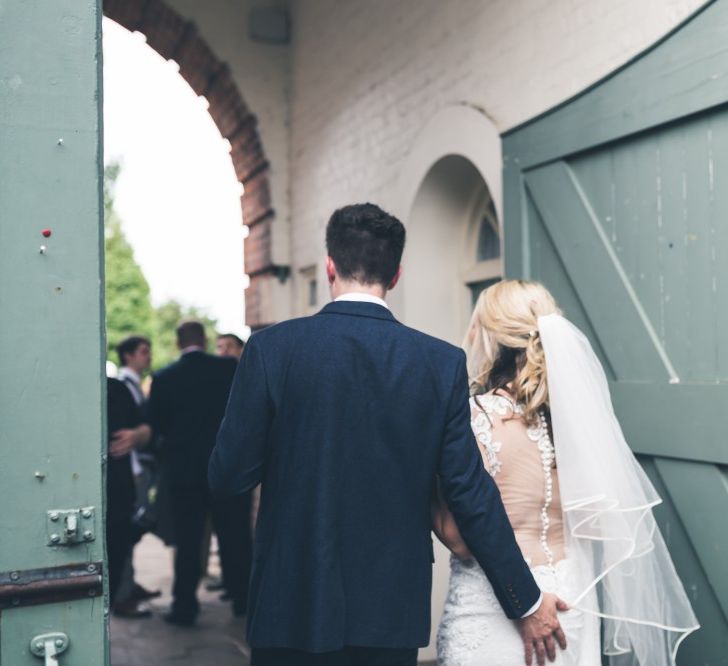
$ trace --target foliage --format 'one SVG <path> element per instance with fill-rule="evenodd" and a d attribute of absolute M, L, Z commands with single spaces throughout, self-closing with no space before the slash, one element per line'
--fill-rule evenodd
<path fill-rule="evenodd" d="M 110 360 L 117 362 L 114 347 L 124 338 L 133 334 L 139 334 L 151 337 L 154 330 L 154 312 L 151 302 L 149 285 L 134 257 L 133 249 L 124 235 L 120 219 L 114 207 L 113 189 L 121 167 L 116 163 L 112 163 L 104 169 L 105 250 L 107 352 Z"/>
<path fill-rule="evenodd" d="M 135 334 L 144 335 L 152 340 L 153 369 L 158 369 L 171 362 L 178 356 L 175 333 L 176 326 L 185 319 L 198 319 L 205 327 L 209 340 L 214 340 L 216 333 L 216 321 L 207 316 L 197 308 L 184 306 L 172 299 L 154 309 L 151 302 L 149 285 L 139 265 L 135 260 L 133 249 L 124 235 L 122 224 L 114 205 L 114 187 L 120 172 L 120 164 L 113 162 L 105 167 L 104 179 L 105 246 L 107 358 L 117 364 L 115 347 L 123 338 Z"/>

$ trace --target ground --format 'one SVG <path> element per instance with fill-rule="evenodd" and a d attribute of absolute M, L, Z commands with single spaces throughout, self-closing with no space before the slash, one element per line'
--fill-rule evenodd
<path fill-rule="evenodd" d="M 136 579 L 146 588 L 163 590 L 163 597 L 152 601 L 153 617 L 148 619 L 131 620 L 111 618 L 111 666 L 137 666 L 173 664 L 180 666 L 249 666 L 249 650 L 244 640 L 246 619 L 233 617 L 230 604 L 219 600 L 219 593 L 207 592 L 202 585 L 200 593 L 202 608 L 196 627 L 186 629 L 178 628 L 163 622 L 162 615 L 169 607 L 172 572 L 172 549 L 166 547 L 155 537 L 146 535 L 135 550 Z M 210 569 L 215 572 L 217 565 L 216 558 L 211 558 Z"/>

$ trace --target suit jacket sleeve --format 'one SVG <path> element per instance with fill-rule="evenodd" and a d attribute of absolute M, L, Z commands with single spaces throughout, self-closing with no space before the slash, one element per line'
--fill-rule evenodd
<path fill-rule="evenodd" d="M 145 405 L 144 412 L 144 419 L 151 427 L 155 437 L 166 434 L 167 426 L 167 414 L 168 410 L 166 405 L 164 381 L 159 374 L 155 374 L 152 383 L 149 398 Z"/>
<path fill-rule="evenodd" d="M 503 505 L 497 486 L 485 469 L 471 427 L 467 376 L 464 353 L 458 359 L 455 383 L 450 402 L 439 464 L 440 482 L 445 499 L 465 542 L 491 583 L 497 597 L 507 616 L 512 619 L 520 618 L 539 600 L 540 590 L 523 558 Z"/>
<path fill-rule="evenodd" d="M 236 371 L 226 409 L 217 437 L 217 441 L 209 462 L 208 479 L 210 490 L 213 494 L 222 496 L 240 494 L 254 487 L 261 481 L 269 429 L 273 416 L 273 407 L 269 394 L 264 361 L 254 335 L 248 343 Z"/>

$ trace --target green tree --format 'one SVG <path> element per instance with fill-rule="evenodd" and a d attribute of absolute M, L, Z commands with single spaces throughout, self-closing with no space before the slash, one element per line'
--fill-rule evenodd
<path fill-rule="evenodd" d="M 155 330 L 155 314 L 151 302 L 149 285 L 140 267 L 135 259 L 133 250 L 124 234 L 121 221 L 114 207 L 114 187 L 120 171 L 120 164 L 111 162 L 104 170 L 105 256 L 106 286 L 106 321 L 108 356 L 113 362 L 117 360 L 113 349 L 125 336 L 139 334 L 151 337 Z"/>
<path fill-rule="evenodd" d="M 114 206 L 114 190 L 121 168 L 117 161 L 105 166 L 104 179 L 105 246 L 107 357 L 116 363 L 117 359 L 114 348 L 124 338 L 130 335 L 139 334 L 148 337 L 152 343 L 153 369 L 158 369 L 171 362 L 178 356 L 175 331 L 181 320 L 198 319 L 205 327 L 209 342 L 215 339 L 217 322 L 195 307 L 185 306 L 173 300 L 168 301 L 156 308 L 152 307 L 149 285 L 140 266 L 135 260 L 133 249 L 124 235 L 121 220 Z"/>

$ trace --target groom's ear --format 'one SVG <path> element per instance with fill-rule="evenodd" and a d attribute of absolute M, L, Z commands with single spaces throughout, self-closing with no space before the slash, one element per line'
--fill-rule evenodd
<path fill-rule="evenodd" d="M 333 260 L 330 256 L 327 256 L 326 261 L 326 271 L 327 277 L 329 284 L 333 284 L 335 280 L 336 276 L 336 267 Z"/>
<path fill-rule="evenodd" d="M 396 274 L 395 275 L 390 282 L 387 288 L 387 292 L 393 289 L 397 284 L 401 276 L 402 272 L 403 269 L 401 265 L 400 265 L 397 270 Z"/>

